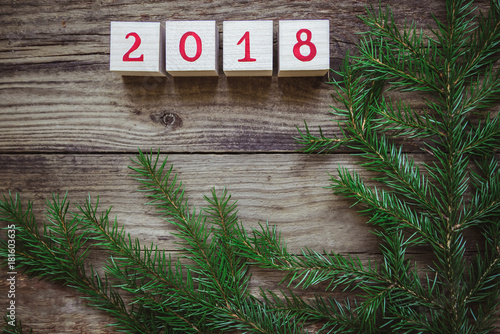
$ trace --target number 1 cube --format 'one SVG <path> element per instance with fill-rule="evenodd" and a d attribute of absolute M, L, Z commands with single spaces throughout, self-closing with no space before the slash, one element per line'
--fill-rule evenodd
<path fill-rule="evenodd" d="M 279 52 L 279 66 L 278 77 L 321 76 L 327 73 L 330 67 L 329 28 L 329 20 L 281 20 L 279 23 Z"/>
<path fill-rule="evenodd" d="M 223 21 L 223 69 L 226 76 L 272 76 L 273 68 L 273 22 L 269 20 L 267 21 Z"/>
<path fill-rule="evenodd" d="M 165 76 L 164 49 L 164 27 L 158 22 L 111 22 L 110 37 L 110 70 L 126 76 Z"/>

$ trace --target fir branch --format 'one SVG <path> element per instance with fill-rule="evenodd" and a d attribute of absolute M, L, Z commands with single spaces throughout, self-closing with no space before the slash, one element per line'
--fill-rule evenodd
<path fill-rule="evenodd" d="M 148 203 L 157 206 L 166 217 L 173 216 L 176 220 L 169 221 L 180 228 L 176 235 L 182 239 L 185 243 L 183 250 L 188 252 L 192 255 L 188 258 L 193 261 L 201 268 L 203 274 L 207 274 L 210 278 L 209 282 L 210 286 L 217 296 L 222 296 L 225 304 L 229 307 L 229 297 L 221 282 L 224 277 L 224 273 L 219 274 L 216 268 L 218 260 L 210 255 L 211 250 L 208 241 L 209 233 L 205 226 L 205 218 L 200 214 L 197 218 L 195 213 L 190 213 L 187 207 L 187 200 L 184 199 L 184 190 L 181 184 L 177 185 L 177 178 L 175 174 L 170 181 L 172 166 L 163 176 L 163 171 L 166 165 L 167 159 L 158 167 L 159 155 L 144 155 L 141 151 L 137 157 L 137 161 L 132 160 L 140 167 L 131 169 L 138 173 L 135 178 L 145 185 L 146 197 L 153 199 Z"/>
<path fill-rule="evenodd" d="M 495 102 L 499 100 L 500 86 L 500 69 L 494 70 L 494 64 L 492 64 L 484 71 L 480 71 L 483 73 L 477 73 L 475 78 L 471 78 L 470 85 L 468 91 L 468 96 L 464 100 L 462 108 L 464 113 L 473 112 L 477 113 L 492 106 Z"/>
<path fill-rule="evenodd" d="M 442 77 L 440 64 L 436 63 L 437 45 L 433 40 L 424 36 L 421 29 L 419 32 L 414 23 L 408 25 L 406 21 L 402 29 L 398 28 L 392 12 L 388 6 L 385 11 L 379 6 L 377 12 L 371 4 L 367 9 L 367 14 L 360 17 L 364 24 L 371 28 L 369 34 L 383 39 L 384 41 L 393 45 L 395 49 L 406 50 L 408 53 L 408 61 L 416 59 L 423 64 L 428 78 L 437 81 Z"/>
<path fill-rule="evenodd" d="M 54 196 L 52 202 L 47 202 L 48 211 L 47 215 L 51 225 L 43 224 L 42 234 L 37 226 L 33 215 L 31 202 L 24 213 L 19 196 L 8 198 L 4 196 L 4 201 L 0 201 L 0 219 L 15 224 L 16 228 L 16 237 L 20 246 L 16 248 L 17 262 L 22 264 L 25 271 L 28 275 L 58 281 L 86 294 L 86 297 L 92 305 L 107 312 L 116 318 L 117 322 L 114 326 L 122 331 L 140 331 L 144 333 L 149 333 L 150 329 L 142 324 L 135 314 L 127 310 L 120 295 L 112 289 L 106 277 L 102 280 L 95 270 L 90 275 L 86 274 L 83 262 L 88 252 L 87 242 L 91 241 L 88 237 L 88 232 L 76 233 L 80 228 L 79 220 L 73 213 L 71 219 L 67 219 L 69 204 L 64 197 L 61 201 L 58 196 Z M 0 256 L 7 258 L 7 249 L 6 241 L 1 240 Z"/>
<path fill-rule="evenodd" d="M 306 323 L 323 323 L 322 328 L 317 332 L 340 333 L 358 333 L 361 328 L 361 324 L 359 319 L 355 313 L 355 305 L 352 308 L 348 299 L 342 303 L 332 298 L 323 298 L 316 296 L 311 302 L 306 302 L 291 290 L 285 291 L 280 291 L 280 296 L 270 291 L 261 291 L 261 292 L 266 304 L 271 305 L 274 309 L 290 311 L 296 313 L 298 318 Z"/>
<path fill-rule="evenodd" d="M 494 117 L 486 120 L 484 125 L 479 124 L 475 129 L 471 129 L 468 136 L 463 141 L 458 149 L 460 153 L 467 154 L 485 155 L 492 151 L 498 150 L 500 146 L 498 143 L 500 139 L 500 118 L 498 115 Z"/>
<path fill-rule="evenodd" d="M 233 213 L 235 205 L 228 205 L 229 199 L 224 191 L 221 199 L 216 198 L 214 191 L 211 198 L 206 198 L 210 205 L 208 210 L 211 220 L 219 228 L 209 230 L 206 226 L 206 217 L 201 213 L 196 217 L 195 213 L 190 214 L 181 184 L 177 185 L 177 176 L 171 176 L 172 167 L 164 173 L 167 160 L 158 165 L 159 155 L 145 155 L 140 151 L 136 160 L 132 160 L 140 167 L 130 167 L 137 173 L 136 179 L 144 185 L 147 197 L 153 200 L 148 203 L 157 206 L 170 222 L 178 227 L 177 235 L 184 241 L 182 249 L 190 254 L 187 258 L 195 262 L 197 267 L 188 266 L 187 269 L 201 276 L 195 280 L 200 285 L 199 289 L 208 293 L 210 297 L 214 299 L 212 306 L 218 315 L 210 320 L 216 326 L 222 326 L 227 329 L 251 330 L 262 333 L 284 333 L 292 328 L 299 331 L 298 323 L 294 325 L 288 313 L 265 312 L 266 306 L 261 304 L 253 297 L 247 295 L 247 283 L 245 262 L 237 258 L 234 252 L 227 244 L 228 240 L 239 232 Z M 219 241 L 227 245 L 219 250 Z M 210 234 L 214 234 L 216 238 L 208 241 Z M 175 221 L 168 217 L 173 216 Z"/>
<path fill-rule="evenodd" d="M 435 248 L 440 249 L 444 248 L 444 245 L 436 240 L 436 236 L 438 233 L 430 219 L 427 215 L 417 213 L 404 202 L 400 200 L 395 196 L 381 189 L 375 188 L 373 191 L 364 185 L 362 179 L 357 173 L 348 171 L 342 168 L 338 170 L 339 175 L 339 179 L 332 178 L 332 188 L 336 194 L 356 199 L 356 203 L 363 203 L 367 208 L 362 213 L 373 215 L 369 222 L 376 225 L 381 226 L 387 229 L 392 228 L 408 228 L 418 233 L 421 238 Z M 413 240 L 416 245 L 420 242 L 417 238 Z"/>
<path fill-rule="evenodd" d="M 23 327 L 21 321 L 12 321 L 6 317 L 4 319 L 4 325 L 1 332 L 3 334 L 19 334 L 28 333 L 25 331 L 23 331 Z M 33 331 L 30 327 L 28 334 L 32 334 L 34 332 Z"/>
<path fill-rule="evenodd" d="M 289 286 L 295 283 L 297 287 L 307 288 L 326 281 L 330 282 L 328 289 L 333 290 L 340 286 L 344 288 L 353 290 L 365 284 L 381 282 L 376 268 L 369 264 L 365 267 L 358 258 L 336 254 L 323 254 L 307 249 L 303 250 L 300 255 L 292 254 L 288 252 L 286 244 L 282 242 L 281 237 L 276 228 L 272 228 L 268 225 L 264 226 L 260 225 L 260 229 L 252 229 L 252 236 L 245 234 L 243 238 L 234 239 L 234 243 L 239 249 L 242 255 L 252 260 L 261 267 L 281 270 L 289 273 L 282 281 L 288 281 Z"/>
<path fill-rule="evenodd" d="M 350 148 L 356 150 L 366 160 L 360 165 L 383 175 L 375 178 L 392 191 L 368 188 L 358 174 L 339 169 L 338 179 L 333 179 L 332 187 L 337 194 L 352 198 L 363 207 L 362 213 L 370 217 L 370 222 L 383 229 L 376 232 L 382 240 L 383 265 L 379 266 L 379 273 L 398 283 L 393 285 L 378 284 L 374 290 L 366 289 L 367 297 L 360 314 L 368 332 L 379 328 L 373 315 L 377 313 L 388 322 L 382 323 L 397 332 L 421 331 L 457 333 L 488 330 L 499 298 L 490 290 L 499 285 L 498 260 L 500 236 L 498 230 L 498 164 L 494 158 L 481 176 L 469 170 L 471 161 L 485 161 L 484 157 L 498 151 L 498 115 L 487 113 L 485 120 L 475 125 L 469 120 L 469 113 L 478 116 L 498 101 L 498 71 L 492 65 L 498 58 L 500 39 L 498 35 L 498 4 L 492 1 L 489 13 L 476 21 L 472 1 L 447 1 L 447 21 L 436 20 L 433 38 L 423 36 L 413 24 L 398 28 L 390 11 L 368 9 L 368 15 L 361 19 L 371 28 L 359 45 L 359 56 L 350 58 L 352 63 L 344 67 L 338 77 L 342 79 L 334 83 L 342 109 L 336 108 L 337 115 L 346 119 L 339 121 Z M 381 80 L 388 82 L 388 88 L 403 91 L 434 92 L 434 98 L 426 101 L 431 113 L 419 116 L 401 101 L 396 105 L 383 96 L 383 91 L 368 100 L 364 98 L 371 84 Z M 429 177 L 423 177 L 417 165 L 387 139 L 402 136 L 413 138 L 430 138 L 432 143 L 425 143 L 425 150 L 436 160 L 430 164 L 422 164 Z M 420 280 L 416 270 L 410 269 L 405 250 L 411 245 L 429 244 L 436 258 L 434 279 Z M 477 225 L 481 227 L 486 241 L 486 252 L 479 252 L 470 271 L 466 271 L 464 230 Z M 422 313 L 409 305 L 426 305 L 429 313 Z M 490 308 L 476 307 L 477 303 L 487 300 Z M 409 230 L 410 235 L 402 234 L 401 229 Z M 442 299 L 433 299 L 433 295 L 442 295 Z M 471 183 L 475 189 L 469 197 Z M 397 305 L 408 305 L 404 310 Z M 396 288 L 390 293 L 388 287 Z"/>
<path fill-rule="evenodd" d="M 359 45 L 359 51 L 361 55 L 357 60 L 366 70 L 372 74 L 374 79 L 388 81 L 396 88 L 406 91 L 416 91 L 431 92 L 441 94 L 442 90 L 436 82 L 426 67 L 421 63 L 409 61 L 407 59 L 406 50 L 402 48 L 398 50 L 394 51 L 392 46 L 383 39 L 376 40 L 372 37 L 366 37 Z"/>
<path fill-rule="evenodd" d="M 230 320 L 218 309 L 217 293 L 209 293 L 210 288 L 197 290 L 194 285 L 196 280 L 192 277 L 197 270 L 191 266 L 183 267 L 179 261 L 174 262 L 162 251 L 153 246 L 146 248 L 142 247 L 137 239 L 133 241 L 123 230 L 118 228 L 117 221 L 110 225 L 108 211 L 97 217 L 97 204 L 94 208 L 88 201 L 85 207 L 81 208 L 87 223 L 101 236 L 99 245 L 104 246 L 119 255 L 119 259 L 115 259 L 107 267 L 107 271 L 116 278 L 126 283 L 122 288 L 126 290 L 143 296 L 138 299 L 149 308 L 160 312 L 159 318 L 168 319 L 171 324 L 175 324 L 174 329 L 188 332 L 203 333 L 214 330 L 207 328 L 205 319 L 190 315 L 199 314 L 201 308 L 205 314 L 204 317 Z M 187 269 L 186 276 L 182 272 Z M 197 283 L 206 283 L 206 280 Z M 121 268 L 127 268 L 126 272 Z"/>
<path fill-rule="evenodd" d="M 463 215 L 463 219 L 460 227 L 471 225 L 485 224 L 487 222 L 499 216 L 500 212 L 500 174 L 498 170 L 495 170 L 497 164 L 496 159 L 492 159 L 489 166 L 490 170 L 486 171 L 488 175 L 487 179 L 482 178 L 475 173 L 476 183 L 476 191 L 465 211 L 467 213 Z"/>
<path fill-rule="evenodd" d="M 485 299 L 490 298 L 492 290 L 497 289 L 498 287 L 498 278 L 500 275 L 500 253 L 494 249 L 493 254 L 481 255 L 482 256 L 477 255 L 469 272 L 470 280 L 472 284 L 466 288 L 464 293 L 463 302 L 465 304 L 481 301 Z"/>
<path fill-rule="evenodd" d="M 349 146 L 354 149 L 365 151 L 364 157 L 371 161 L 362 165 L 373 170 L 382 170 L 387 176 L 385 182 L 396 190 L 404 189 L 401 193 L 423 206 L 433 214 L 440 215 L 441 210 L 440 205 L 435 199 L 433 187 L 427 183 L 416 165 L 401 152 L 401 147 L 398 151 L 394 144 L 389 144 L 384 137 L 380 138 L 369 124 L 378 121 L 373 118 L 373 114 L 379 112 L 378 108 L 372 107 L 380 97 L 380 88 L 376 84 L 372 89 L 370 81 L 356 75 L 352 66 L 345 66 L 344 78 L 348 81 L 354 81 L 354 83 L 338 90 L 343 94 L 337 99 L 343 103 L 349 112 L 338 113 L 340 117 L 344 115 L 347 119 L 344 123 L 343 131 L 349 139 Z M 365 108 L 371 109 L 371 114 L 361 110 L 356 111 L 359 107 L 359 101 L 363 101 Z M 359 119 L 354 114 L 363 115 L 363 120 Z M 411 194 L 406 189 L 412 189 Z M 340 85 L 341 81 L 335 84 Z"/>
<path fill-rule="evenodd" d="M 297 144 L 298 144 L 304 147 L 299 149 L 305 153 L 327 153 L 345 144 L 350 140 L 347 139 L 339 139 L 336 135 L 332 138 L 325 136 L 323 132 L 321 127 L 318 127 L 319 136 L 313 135 L 310 131 L 308 126 L 305 121 L 305 130 L 303 133 L 298 127 L 297 129 L 300 136 L 294 138 Z"/>
<path fill-rule="evenodd" d="M 392 132 L 391 136 L 395 137 L 424 138 L 434 136 L 441 136 L 444 134 L 439 131 L 436 120 L 426 115 L 419 115 L 408 105 L 400 101 L 395 105 L 390 99 L 388 103 L 383 96 L 381 102 L 376 106 L 377 112 L 381 117 L 376 120 L 376 125 L 375 129 L 378 131 L 382 130 Z"/>
<path fill-rule="evenodd" d="M 231 288 L 244 292 L 240 295 L 245 295 L 248 285 L 249 277 L 247 274 L 248 267 L 245 258 L 239 257 L 236 248 L 231 244 L 233 239 L 239 237 L 239 230 L 237 216 L 236 202 L 230 203 L 231 198 L 226 189 L 223 189 L 222 194 L 218 196 L 213 188 L 211 198 L 205 195 L 205 200 L 210 204 L 205 210 L 211 223 L 217 225 L 219 228 L 214 229 L 214 235 L 220 243 L 224 254 L 223 258 L 226 259 L 230 269 L 230 276 L 231 280 L 226 282 L 226 284 L 233 284 Z"/>
<path fill-rule="evenodd" d="M 499 59 L 500 43 L 500 7 L 498 1 L 490 0 L 490 9 L 487 16 L 480 15 L 478 20 L 476 29 L 474 29 L 475 38 L 471 38 L 471 42 L 465 50 L 463 63 L 467 65 L 461 70 L 454 83 L 457 84 L 462 80 L 475 75 L 478 69 L 480 69 L 487 65 L 495 62 Z"/>

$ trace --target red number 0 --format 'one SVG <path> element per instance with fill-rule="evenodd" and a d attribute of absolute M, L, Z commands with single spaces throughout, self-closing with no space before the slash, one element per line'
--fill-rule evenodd
<path fill-rule="evenodd" d="M 181 37 L 179 45 L 179 50 L 182 58 L 187 61 L 192 62 L 196 61 L 201 55 L 202 51 L 202 44 L 201 39 L 197 33 L 191 31 L 187 32 Z M 189 36 L 191 36 L 195 39 L 196 45 L 196 52 L 195 56 L 191 57 L 187 56 L 185 48 L 186 40 Z"/>
<path fill-rule="evenodd" d="M 295 44 L 293 48 L 293 53 L 296 58 L 301 61 L 305 62 L 310 61 L 316 56 L 317 52 L 315 45 L 311 42 L 312 37 L 312 33 L 310 30 L 306 29 L 301 29 L 297 32 L 296 37 L 298 43 Z M 309 47 L 310 51 L 308 55 L 302 55 L 300 48 L 305 45 Z M 306 39 L 304 40 L 303 41 L 301 37 L 304 32 L 306 35 Z"/>
<path fill-rule="evenodd" d="M 130 55 L 132 52 L 138 49 L 141 43 L 141 39 L 139 35 L 134 32 L 130 32 L 132 33 L 127 34 L 125 38 L 127 39 L 131 36 L 135 38 L 134 44 L 132 46 L 129 50 L 123 57 L 123 61 L 126 62 L 140 61 L 144 61 L 144 55 L 138 56 L 140 57 L 135 57 L 131 58 Z"/>
<path fill-rule="evenodd" d="M 236 45 L 240 45 L 244 40 L 245 42 L 245 57 L 241 59 L 238 59 L 238 62 L 255 62 L 256 60 L 255 58 L 251 58 L 250 55 L 250 35 L 248 30 L 239 41 Z"/>

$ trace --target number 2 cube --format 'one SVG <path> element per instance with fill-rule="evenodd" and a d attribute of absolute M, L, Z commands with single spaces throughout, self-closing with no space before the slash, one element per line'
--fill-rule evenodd
<path fill-rule="evenodd" d="M 116 72 L 123 75 L 138 76 L 165 76 L 164 50 L 161 42 L 164 38 L 164 27 L 158 22 L 111 22 L 110 37 L 110 71 Z"/>
<path fill-rule="evenodd" d="M 329 20 L 281 20 L 279 23 L 279 66 L 278 77 L 284 77 L 307 76 L 321 76 L 327 73 L 330 67 L 329 28 Z"/>

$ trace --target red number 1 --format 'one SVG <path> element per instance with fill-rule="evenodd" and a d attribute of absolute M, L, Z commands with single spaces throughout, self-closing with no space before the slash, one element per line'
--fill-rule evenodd
<path fill-rule="evenodd" d="M 130 32 L 132 33 L 127 34 L 125 38 L 127 39 L 131 36 L 135 38 L 134 44 L 132 46 L 129 50 L 123 57 L 123 61 L 126 62 L 140 61 L 140 62 L 144 61 L 144 57 L 143 53 L 141 56 L 131 58 L 130 55 L 132 52 L 138 49 L 141 43 L 141 39 L 139 35 L 134 32 Z"/>
<path fill-rule="evenodd" d="M 238 62 L 255 62 L 256 60 L 255 58 L 251 58 L 250 55 L 250 35 L 248 30 L 239 41 L 236 45 L 240 45 L 244 40 L 245 42 L 245 57 L 241 59 L 238 59 Z"/>

